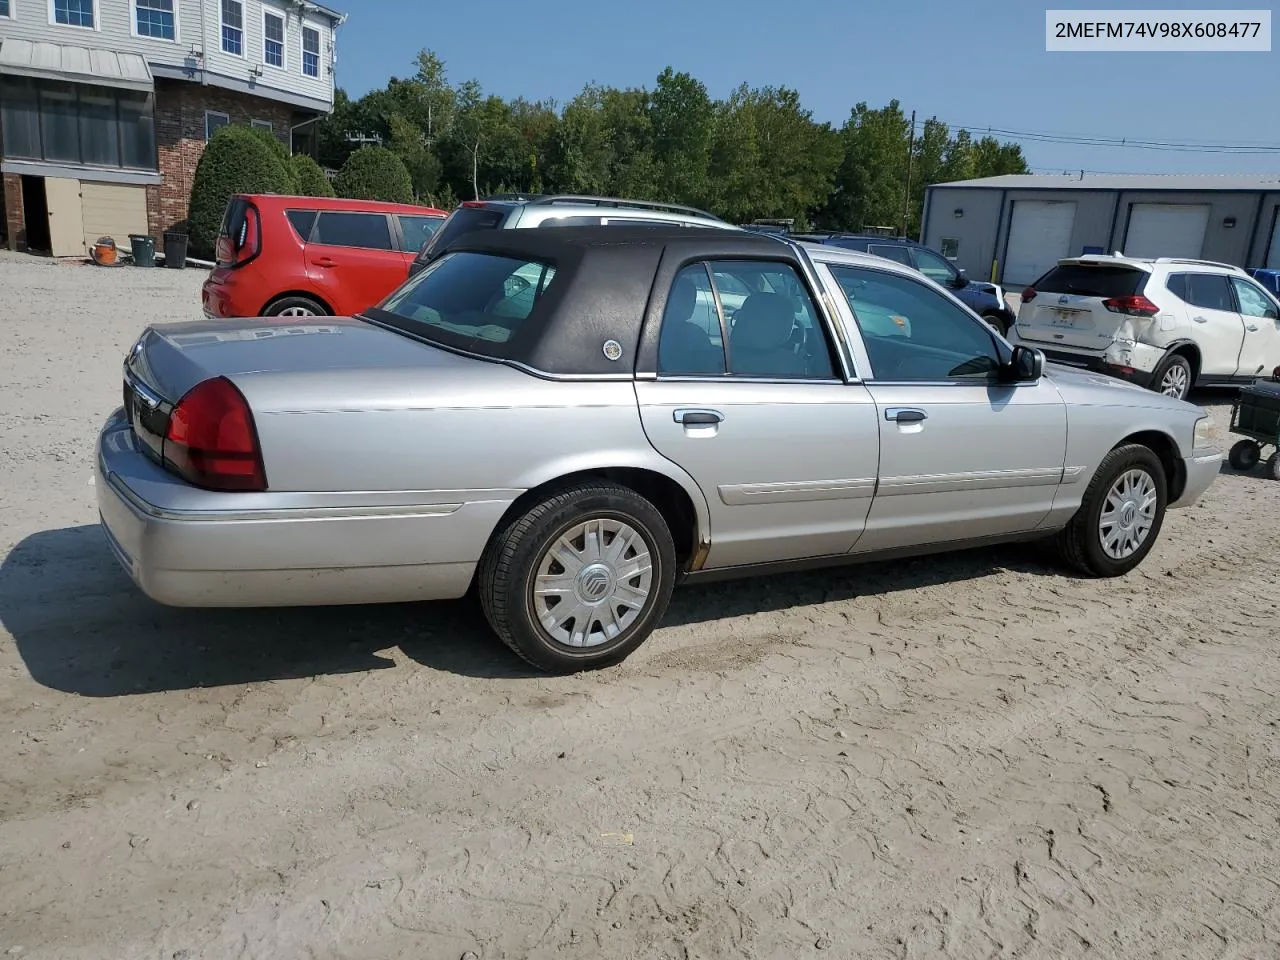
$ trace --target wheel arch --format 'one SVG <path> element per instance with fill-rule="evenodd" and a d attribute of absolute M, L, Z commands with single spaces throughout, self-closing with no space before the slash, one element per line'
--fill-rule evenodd
<path fill-rule="evenodd" d="M 1191 382 L 1190 387 L 1194 387 L 1200 375 L 1202 359 L 1199 346 L 1195 341 L 1185 338 L 1181 338 L 1169 344 L 1161 361 L 1163 363 L 1169 356 L 1180 355 L 1185 357 L 1191 366 Z"/>
<path fill-rule="evenodd" d="M 588 464 L 563 464 L 560 469 L 546 471 L 517 486 L 524 489 L 523 493 L 511 502 L 491 533 L 485 550 L 514 517 L 521 515 L 558 490 L 582 481 L 606 480 L 632 489 L 652 502 L 667 522 L 676 550 L 678 572 L 699 569 L 710 547 L 709 511 L 704 496 L 691 477 L 649 462 L 627 462 L 620 460 Z"/>
<path fill-rule="evenodd" d="M 1147 447 L 1158 457 L 1165 471 L 1167 486 L 1167 503 L 1174 503 L 1181 497 L 1187 482 L 1186 468 L 1177 442 L 1170 434 L 1158 429 L 1145 429 L 1130 433 L 1113 446 L 1112 449 L 1131 444 Z"/>
<path fill-rule="evenodd" d="M 268 310 L 277 303 L 283 300 L 295 297 L 308 299 L 318 304 L 326 313 L 322 315 L 335 316 L 332 306 L 322 297 L 311 291 L 293 290 L 274 295 L 263 305 L 259 312 L 259 316 L 265 316 Z"/>

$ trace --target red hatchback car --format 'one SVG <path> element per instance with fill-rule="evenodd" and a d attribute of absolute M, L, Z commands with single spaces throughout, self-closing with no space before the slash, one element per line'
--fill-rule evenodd
<path fill-rule="evenodd" d="M 203 285 L 203 312 L 210 317 L 291 316 L 350 316 L 377 303 L 407 279 L 410 265 L 423 245 L 442 224 L 448 213 L 434 208 L 372 201 L 273 195 L 234 195 L 228 204 L 216 248 L 216 265 Z"/>

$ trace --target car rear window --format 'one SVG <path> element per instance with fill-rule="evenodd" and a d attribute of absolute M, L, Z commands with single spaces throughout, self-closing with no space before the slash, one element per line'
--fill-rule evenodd
<path fill-rule="evenodd" d="M 1147 272 L 1129 267 L 1110 265 L 1067 264 L 1055 266 L 1031 286 L 1038 292 L 1109 298 L 1131 296 L 1141 293 L 1149 276 Z"/>
<path fill-rule="evenodd" d="M 450 243 L 463 236 L 476 231 L 496 228 L 506 216 L 508 207 L 460 207 L 453 212 L 422 248 L 418 260 L 428 259 L 437 251 L 445 249 Z"/>
<path fill-rule="evenodd" d="M 312 242 L 325 245 L 381 250 L 392 250 L 389 224 L 385 214 L 324 211 L 319 215 L 315 233 Z"/>
<path fill-rule="evenodd" d="M 909 252 L 903 245 L 869 244 L 866 249 L 869 253 L 883 258 L 890 259 L 908 266 L 912 266 Z"/>
<path fill-rule="evenodd" d="M 316 210 L 306 210 L 297 209 L 287 211 L 286 217 L 301 240 L 305 241 L 309 239 L 317 214 Z"/>
<path fill-rule="evenodd" d="M 553 264 L 493 254 L 463 251 L 444 255 L 396 290 L 377 309 L 377 317 L 408 333 L 482 353 L 506 355 L 501 346 L 516 336 L 526 324 L 538 322 L 538 308 L 557 274 Z"/>

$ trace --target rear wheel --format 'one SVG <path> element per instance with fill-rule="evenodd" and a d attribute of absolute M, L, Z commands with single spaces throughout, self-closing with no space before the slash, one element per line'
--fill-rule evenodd
<path fill-rule="evenodd" d="M 1271 478 L 1280 481 L 1280 451 L 1272 454 L 1267 463 L 1268 472 Z"/>
<path fill-rule="evenodd" d="M 1153 375 L 1152 385 L 1156 392 L 1178 399 L 1186 399 L 1191 387 L 1193 374 L 1189 360 L 1181 354 L 1172 354 L 1160 363 Z"/>
<path fill-rule="evenodd" d="M 318 316 L 326 316 L 330 313 L 316 300 L 302 296 L 292 296 L 282 298 L 270 304 L 264 312 L 265 316 L 305 317 Z"/>
<path fill-rule="evenodd" d="M 1231 448 L 1228 455 L 1228 461 L 1233 468 L 1240 471 L 1248 471 L 1253 469 L 1261 459 L 1261 450 L 1258 443 L 1250 439 L 1242 439 L 1234 444 Z"/>
<path fill-rule="evenodd" d="M 628 488 L 605 482 L 585 482 L 565 488 L 514 519 L 496 534 L 480 564 L 478 582 L 481 604 L 492 628 L 513 651 L 539 669 L 560 674 L 620 663 L 645 641 L 666 611 L 674 583 L 676 561 L 673 540 L 663 516 L 651 502 Z"/>
<path fill-rule="evenodd" d="M 1161 529 L 1167 502 L 1167 481 L 1162 464 L 1153 451 L 1143 445 L 1125 445 L 1112 450 L 1103 460 L 1090 483 L 1078 512 L 1056 538 L 1056 546 L 1063 560 L 1080 571 L 1098 577 L 1118 577 L 1138 566 L 1153 547 Z"/>

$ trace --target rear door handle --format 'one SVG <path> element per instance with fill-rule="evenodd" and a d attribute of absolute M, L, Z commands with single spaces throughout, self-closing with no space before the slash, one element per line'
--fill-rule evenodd
<path fill-rule="evenodd" d="M 1194 316 L 1193 319 L 1195 322 L 1203 324 L 1208 322 L 1206 318 L 1202 316 Z"/>
<path fill-rule="evenodd" d="M 1246 329 L 1251 332 L 1255 332 L 1260 328 L 1255 324 L 1249 324 Z"/>
<path fill-rule="evenodd" d="M 311 262 L 315 265 L 328 268 L 336 266 L 336 262 L 332 259 L 327 257 L 314 258 Z"/>
<path fill-rule="evenodd" d="M 917 408 L 907 408 L 893 407 L 885 409 L 885 419 L 891 421 L 895 421 L 899 423 L 915 423 L 923 421 L 928 418 L 925 411 Z"/>
<path fill-rule="evenodd" d="M 689 409 L 683 408 L 674 410 L 673 417 L 676 422 L 686 426 L 707 425 L 715 425 L 721 423 L 725 418 L 721 412 L 710 409 Z"/>

